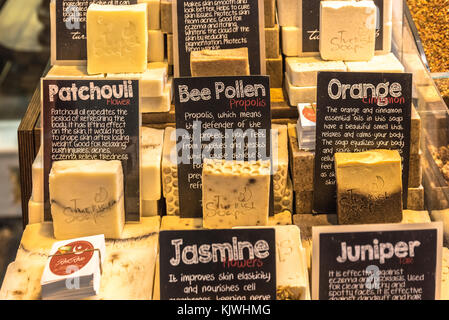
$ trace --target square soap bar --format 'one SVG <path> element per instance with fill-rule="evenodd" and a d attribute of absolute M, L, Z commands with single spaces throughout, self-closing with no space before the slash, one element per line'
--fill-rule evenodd
<path fill-rule="evenodd" d="M 162 151 L 164 134 L 164 130 L 155 129 L 147 127 L 142 127 L 141 152 L 142 157 L 141 170 L 141 200 L 159 200 L 161 197 L 161 171 Z"/>
<path fill-rule="evenodd" d="M 402 179 L 401 158 L 398 151 L 394 150 L 371 150 L 366 152 L 354 153 L 335 153 L 334 157 L 337 189 L 337 211 L 339 224 L 395 223 L 402 221 Z"/>
<path fill-rule="evenodd" d="M 120 238 L 125 222 L 123 169 L 120 161 L 84 160 L 57 161 L 53 163 L 49 177 L 49 185 L 51 212 L 53 221 L 55 239 L 67 239 L 102 234 L 107 238 Z"/>
<path fill-rule="evenodd" d="M 142 97 L 141 102 L 141 112 L 143 113 L 166 112 L 170 112 L 172 93 L 172 79 L 170 79 L 165 86 L 165 88 L 162 96 L 158 97 Z"/>
<path fill-rule="evenodd" d="M 376 26 L 377 9 L 373 1 L 322 1 L 320 13 L 320 51 L 321 57 L 325 60 L 367 61 L 373 58 L 375 52 Z"/>
<path fill-rule="evenodd" d="M 211 159 L 205 159 L 203 164 L 202 183 L 203 223 L 205 228 L 211 229 L 224 228 L 230 228 L 236 226 L 263 226 L 268 224 L 270 189 L 270 161 L 254 161 L 250 162 L 238 161 L 231 161 Z"/>
<path fill-rule="evenodd" d="M 248 48 L 239 48 L 235 49 L 226 49 L 212 50 L 192 51 L 190 59 L 191 73 L 193 77 L 208 76 L 227 76 L 250 75 L 249 65 Z"/>
<path fill-rule="evenodd" d="M 161 11 L 160 13 L 161 7 L 161 1 L 159 0 L 138 0 L 138 3 L 145 3 L 147 6 L 148 28 L 150 30 L 157 30 L 161 28 Z"/>
<path fill-rule="evenodd" d="M 148 33 L 148 61 L 151 62 L 163 62 L 165 58 L 165 57 L 164 34 L 159 30 L 149 30 Z"/>
<path fill-rule="evenodd" d="M 317 86 L 317 75 L 319 71 L 328 71 L 343 72 L 347 71 L 347 67 L 343 61 L 325 61 L 318 57 L 287 57 L 285 60 L 286 68 L 286 72 L 289 78 L 290 82 L 293 86 L 305 87 L 310 86 Z"/>
<path fill-rule="evenodd" d="M 284 84 L 289 100 L 289 104 L 292 106 L 296 106 L 300 103 L 315 103 L 317 96 L 317 86 L 302 86 L 304 87 L 297 86 L 293 86 L 290 81 L 288 76 L 286 72 L 285 77 Z"/>
<path fill-rule="evenodd" d="M 87 14 L 87 58 L 88 56 L 87 68 L 89 74 L 108 73 L 127 73 L 144 72 L 147 67 L 148 36 L 147 32 L 147 8 L 146 4 L 127 5 L 105 5 L 91 4 L 88 9 Z"/>

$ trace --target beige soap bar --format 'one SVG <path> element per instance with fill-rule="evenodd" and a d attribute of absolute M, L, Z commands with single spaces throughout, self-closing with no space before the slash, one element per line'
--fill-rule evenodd
<path fill-rule="evenodd" d="M 44 202 L 44 186 L 43 179 L 44 181 L 43 166 L 43 149 L 41 145 L 32 166 L 32 196 L 30 201 L 37 202 Z"/>
<path fill-rule="evenodd" d="M 407 208 L 413 210 L 424 210 L 425 203 L 424 194 L 424 188 L 421 184 L 419 187 L 413 188 L 408 188 L 407 199 Z"/>
<path fill-rule="evenodd" d="M 163 195 L 166 200 L 166 211 L 167 215 L 179 215 L 179 201 L 178 178 L 178 174 L 176 161 L 171 159 L 176 159 L 176 144 L 175 129 L 171 127 L 166 127 L 164 135 L 164 142 L 162 162 L 162 173 Z"/>
<path fill-rule="evenodd" d="M 272 59 L 277 58 L 280 54 L 280 32 L 279 25 L 275 24 L 272 28 L 265 27 L 265 57 L 268 58 Z"/>
<path fill-rule="evenodd" d="M 286 56 L 290 57 L 299 56 L 300 51 L 301 53 L 302 43 L 300 37 L 302 33 L 301 29 L 295 26 L 282 26 L 281 29 L 282 37 L 281 35 L 282 41 L 282 53 Z"/>
<path fill-rule="evenodd" d="M 76 66 L 78 65 L 70 66 L 62 66 L 56 65 L 51 67 L 44 79 L 50 80 L 53 79 L 69 79 L 73 78 L 83 80 L 91 80 L 104 79 L 105 75 L 101 73 L 94 75 L 89 75 L 87 71 L 87 66 Z"/>
<path fill-rule="evenodd" d="M 292 85 L 287 74 L 285 74 L 284 83 L 285 89 L 287 93 L 289 101 L 290 106 L 296 106 L 300 103 L 315 103 L 317 98 L 317 85 L 313 86 L 301 87 Z"/>
<path fill-rule="evenodd" d="M 120 161 L 84 160 L 76 160 L 72 161 L 61 161 L 53 162 L 49 177 L 49 192 L 55 239 L 67 239 L 100 234 L 104 234 L 106 238 L 119 238 L 121 234 L 125 221 L 123 168 Z"/>
<path fill-rule="evenodd" d="M 349 72 L 374 72 L 397 73 L 404 73 L 404 68 L 400 61 L 396 57 L 393 53 L 389 53 L 385 55 L 378 55 L 374 56 L 371 60 L 367 61 L 349 61 L 345 62 Z"/>
<path fill-rule="evenodd" d="M 165 112 L 169 112 L 171 107 L 172 91 L 172 78 L 169 79 L 165 86 L 164 91 L 162 96 L 156 97 L 142 97 L 140 102 L 141 104 L 141 112 L 144 113 Z"/>
<path fill-rule="evenodd" d="M 214 159 L 206 159 L 203 161 L 202 186 L 203 226 L 208 229 L 227 228 L 238 226 L 260 226 L 267 225 L 268 221 L 270 190 L 270 161 L 255 161 L 251 162 L 218 160 Z"/>
<path fill-rule="evenodd" d="M 394 223 L 402 221 L 402 179 L 401 158 L 398 151 L 394 150 L 372 150 L 368 151 L 355 153 L 335 153 L 334 157 L 337 189 L 337 206 L 338 220 L 340 224 Z"/>
<path fill-rule="evenodd" d="M 108 73 L 125 73 L 144 72 L 147 67 L 148 33 L 147 29 L 147 9 L 146 4 L 126 5 L 107 5 L 91 4 L 87 12 L 87 67 L 89 74 Z"/>
<path fill-rule="evenodd" d="M 37 202 L 30 199 L 28 202 L 28 224 L 31 224 L 40 223 L 44 221 L 44 202 Z"/>
<path fill-rule="evenodd" d="M 173 45 L 173 35 L 171 34 L 167 34 L 167 61 L 169 65 L 173 65 L 174 63 Z"/>
<path fill-rule="evenodd" d="M 165 51 L 164 42 L 164 35 L 161 30 L 149 30 L 148 33 L 148 61 L 151 62 L 163 62 L 165 58 L 165 54 L 164 49 Z"/>
<path fill-rule="evenodd" d="M 236 49 L 229 49 L 209 50 L 195 51 L 191 52 L 190 61 L 191 73 L 193 77 L 208 76 L 227 76 L 250 75 L 248 51 L 248 48 L 238 48 Z"/>
<path fill-rule="evenodd" d="M 314 159 L 315 153 L 310 151 L 300 150 L 298 144 L 296 124 L 288 124 L 289 153 L 291 166 L 290 168 L 293 181 L 293 188 L 296 193 L 301 192 L 313 192 L 313 181 L 314 163 Z"/>
<path fill-rule="evenodd" d="M 161 31 L 164 33 L 172 34 L 172 1 L 170 0 L 161 0 Z"/>
<path fill-rule="evenodd" d="M 403 213 L 402 223 L 404 224 L 417 223 L 430 223 L 431 221 L 428 211 L 422 211 L 408 210 L 404 210 Z"/>
<path fill-rule="evenodd" d="M 162 214 L 162 211 L 161 200 L 142 200 L 141 203 L 141 207 L 142 217 L 152 217 L 157 216 Z"/>
<path fill-rule="evenodd" d="M 364 61 L 368 61 L 374 58 L 377 9 L 373 1 L 322 1 L 320 13 L 320 55 L 325 60 Z"/>
<path fill-rule="evenodd" d="M 157 30 L 161 28 L 161 11 L 160 13 L 161 7 L 161 1 L 159 0 L 138 0 L 138 3 L 146 3 L 147 7 L 148 27 L 149 30 Z"/>
<path fill-rule="evenodd" d="M 164 130 L 155 129 L 147 127 L 142 127 L 141 154 L 142 158 L 141 163 L 141 200 L 159 200 L 161 197 L 161 167 L 162 153 Z"/>
<path fill-rule="evenodd" d="M 343 61 L 325 61 L 318 57 L 288 57 L 285 59 L 286 71 L 287 75 L 292 86 L 304 87 L 311 86 L 317 86 L 317 78 L 318 72 L 323 71 L 329 71 L 342 72 L 347 71 L 347 67 Z"/>

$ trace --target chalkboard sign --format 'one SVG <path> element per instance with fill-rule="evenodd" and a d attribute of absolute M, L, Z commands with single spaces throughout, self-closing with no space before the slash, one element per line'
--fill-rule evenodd
<path fill-rule="evenodd" d="M 174 58 L 174 72 L 177 77 L 191 76 L 190 54 L 192 51 L 242 48 L 248 48 L 250 75 L 262 75 L 266 73 L 265 54 L 264 11 L 264 0 L 244 0 L 233 2 L 226 0 L 173 0 L 172 15 L 174 36 L 173 40 Z"/>
<path fill-rule="evenodd" d="M 202 165 L 204 157 L 231 160 L 269 160 L 271 155 L 271 116 L 269 78 L 265 76 L 244 76 L 240 77 L 210 77 L 174 78 L 176 130 L 177 137 L 179 198 L 180 211 L 181 217 L 202 217 L 201 201 L 202 197 Z"/>
<path fill-rule="evenodd" d="M 422 224 L 396 224 L 317 227 L 313 227 L 312 296 L 314 300 L 429 300 L 439 299 L 441 275 L 442 233 L 442 222 Z"/>
<path fill-rule="evenodd" d="M 303 53 L 319 53 L 320 18 L 320 6 L 321 0 L 300 0 L 299 4 L 301 7 L 302 16 L 300 17 L 302 22 L 302 43 Z M 383 25 L 384 13 L 384 0 L 373 0 L 378 9 L 377 13 L 376 34 L 376 39 L 375 50 L 383 50 L 383 37 L 384 29 Z"/>
<path fill-rule="evenodd" d="M 317 99 L 316 149 L 315 159 L 314 184 L 314 203 L 313 208 L 315 213 L 336 213 L 336 185 L 333 154 L 337 152 L 360 152 L 373 149 L 383 149 L 398 150 L 402 158 L 402 184 L 404 203 L 407 203 L 410 143 L 412 83 L 412 75 L 401 73 L 362 73 L 340 72 L 320 72 L 318 76 Z"/>
<path fill-rule="evenodd" d="M 180 299 L 203 300 L 276 300 L 276 254 L 275 233 L 274 229 L 221 229 L 219 230 L 161 231 L 159 236 L 160 254 L 160 300 Z"/>
<path fill-rule="evenodd" d="M 104 1 L 96 0 L 80 0 L 76 1 L 70 0 L 57 0 L 55 4 L 55 12 L 52 12 L 52 26 L 55 28 L 52 31 L 52 40 L 56 40 L 56 42 L 52 41 L 52 63 L 64 61 L 73 64 L 81 64 L 87 60 L 87 44 L 86 25 L 87 9 L 91 3 L 96 3 L 112 5 L 127 5 L 136 4 L 138 0 L 108 0 Z"/>
<path fill-rule="evenodd" d="M 43 79 L 41 84 L 42 102 L 41 118 L 43 131 L 44 188 L 45 212 L 46 221 L 50 219 L 49 196 L 49 175 L 53 161 L 68 160 L 121 160 L 124 173 L 125 203 L 126 221 L 140 221 L 140 153 L 139 149 L 140 135 L 139 80 L 47 80 Z"/>

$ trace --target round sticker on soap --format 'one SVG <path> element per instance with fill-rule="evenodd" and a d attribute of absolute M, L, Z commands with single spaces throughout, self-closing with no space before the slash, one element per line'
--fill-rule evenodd
<path fill-rule="evenodd" d="M 49 265 L 51 272 L 57 275 L 62 276 L 69 275 L 81 269 L 88 264 L 94 253 L 94 247 L 90 242 L 86 241 L 76 241 L 60 247 L 55 254 L 51 258 Z"/>

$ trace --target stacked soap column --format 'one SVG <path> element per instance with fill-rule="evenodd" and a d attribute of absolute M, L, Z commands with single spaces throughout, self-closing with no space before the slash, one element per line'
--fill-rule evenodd
<path fill-rule="evenodd" d="M 264 9 L 265 31 L 265 50 L 266 68 L 266 72 L 270 77 L 270 88 L 282 88 L 283 78 L 283 62 L 280 47 L 280 28 L 276 18 L 275 0 L 264 0 Z"/>
<path fill-rule="evenodd" d="M 169 68 L 169 75 L 173 75 L 173 28 L 172 23 L 173 25 L 172 16 L 172 0 L 160 0 L 160 22 L 161 32 L 163 33 L 166 40 L 166 55 Z"/>
<path fill-rule="evenodd" d="M 148 62 L 163 62 L 165 59 L 165 38 L 164 34 L 161 29 L 161 0 L 138 0 L 138 3 L 146 3 L 148 12 L 147 16 L 148 20 Z"/>

